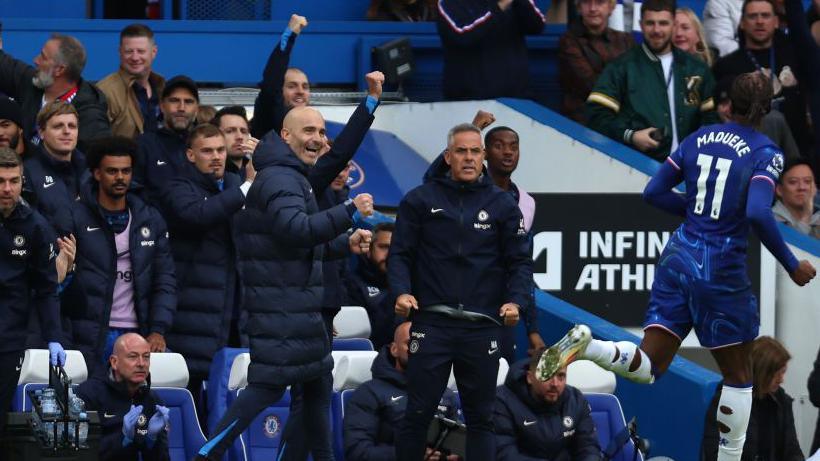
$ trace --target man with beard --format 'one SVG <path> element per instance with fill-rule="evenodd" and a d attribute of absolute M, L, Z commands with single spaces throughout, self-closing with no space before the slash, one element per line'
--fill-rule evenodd
<path fill-rule="evenodd" d="M 250 130 L 245 107 L 236 105 L 224 107 L 218 111 L 210 122 L 221 130 L 226 140 L 227 156 L 226 171 L 238 174 L 243 181 L 253 168 L 250 158 L 259 141 L 250 135 Z"/>
<path fill-rule="evenodd" d="M 373 228 L 373 241 L 367 254 L 359 257 L 356 269 L 346 278 L 347 292 L 347 304 L 364 307 L 367 311 L 371 329 L 370 340 L 376 350 L 391 342 L 397 318 L 393 306 L 393 300 L 389 294 L 387 283 L 387 260 L 392 237 L 395 227 L 393 223 L 388 222 L 379 224 Z"/>
<path fill-rule="evenodd" d="M 25 189 L 24 196 L 51 224 L 59 236 L 64 236 L 70 233 L 70 209 L 75 200 L 79 197 L 82 183 L 89 177 L 84 156 L 77 148 L 79 125 L 79 118 L 75 107 L 63 101 L 53 101 L 45 106 L 37 118 L 39 136 L 42 140 L 35 150 L 34 154 L 25 159 Z"/>
<path fill-rule="evenodd" d="M 20 106 L 14 101 L 5 97 L 0 97 L 0 147 L 9 147 L 22 157 L 27 157 L 32 154 L 33 147 L 26 141 L 23 135 L 22 118 L 22 112 Z"/>
<path fill-rule="evenodd" d="M 259 83 L 260 91 L 254 103 L 254 116 L 251 126 L 251 132 L 254 137 L 261 138 L 272 130 L 276 133 L 281 132 L 283 120 L 288 111 L 295 107 L 303 107 L 308 105 L 310 101 L 310 86 L 307 75 L 300 69 L 288 66 L 291 52 L 297 37 L 308 24 L 306 17 L 293 14 L 280 38 L 276 43 L 263 72 L 263 80 Z"/>
<path fill-rule="evenodd" d="M 739 75 L 749 72 L 759 71 L 771 79 L 774 93 L 773 108 L 783 113 L 801 152 L 809 152 L 811 145 L 810 135 L 811 131 L 806 115 L 806 96 L 805 89 L 801 90 L 802 81 L 798 81 L 799 66 L 791 37 L 778 30 L 779 22 L 774 2 L 770 0 L 748 0 L 743 3 L 739 38 L 740 48 L 718 60 L 713 68 L 715 77 L 719 81 L 726 78 L 732 81 Z M 811 78 L 818 77 L 812 74 Z"/>
<path fill-rule="evenodd" d="M 677 147 L 680 141 L 701 126 L 717 122 L 712 96 L 714 83 L 711 73 L 704 62 L 672 46 L 675 6 L 673 0 L 646 0 L 641 9 L 642 45 L 631 49 L 606 67 L 587 99 L 587 112 L 590 128 L 636 149 L 661 162 Z"/>
<path fill-rule="evenodd" d="M 524 219 L 524 228 L 528 233 L 532 244 L 532 234 L 531 230 L 535 211 L 535 201 L 530 195 L 511 180 L 511 175 L 517 168 L 520 156 L 518 133 L 506 126 L 499 126 L 488 131 L 485 135 L 485 145 L 488 171 L 495 185 L 507 192 L 515 199 Z M 528 338 L 530 356 L 539 349 L 546 346 L 538 330 L 537 309 L 532 296 L 527 305 L 523 306 L 523 318 Z M 515 362 L 515 333 L 516 327 L 506 327 L 502 339 L 502 356 L 510 363 Z"/>
<path fill-rule="evenodd" d="M 579 461 L 600 461 L 601 451 L 589 404 L 581 391 L 567 384 L 567 369 L 563 368 L 547 381 L 541 381 L 536 378 L 535 371 L 539 358 L 545 349 L 541 348 L 528 360 L 522 360 L 511 365 L 503 386 L 498 387 L 494 418 L 497 444 L 497 461 L 532 461 L 544 459 L 557 459 Z"/>
<path fill-rule="evenodd" d="M 106 100 L 102 92 L 81 77 L 86 61 L 86 53 L 84 47 L 75 37 L 54 33 L 46 42 L 41 51 L 34 59 L 36 68 L 12 57 L 0 49 L 0 91 L 19 102 L 22 108 L 22 124 L 25 138 L 37 144 L 40 140 L 35 121 L 37 115 L 45 104 L 57 100 L 72 104 L 76 109 L 81 129 L 79 136 L 80 149 L 84 149 L 89 140 L 110 134 Z"/>
<path fill-rule="evenodd" d="M 44 218 L 20 198 L 23 181 L 23 165 L 18 155 L 7 147 L 0 147 L 0 252 L 4 255 L 0 259 L 0 284 L 2 291 L 0 298 L 0 432 L 5 425 L 7 410 L 12 400 L 19 375 L 26 343 L 26 327 L 30 313 L 36 312 L 42 325 L 43 340 L 48 342 L 51 365 L 65 364 L 65 354 L 61 345 L 61 333 L 57 292 L 57 277 L 55 269 L 54 234 Z"/>
<path fill-rule="evenodd" d="M 165 82 L 163 77 L 152 71 L 152 65 L 157 53 L 157 48 L 152 30 L 147 26 L 140 24 L 132 24 L 121 30 L 119 51 L 120 61 L 120 69 L 101 80 L 97 85 L 106 97 L 108 105 L 108 116 L 111 122 L 111 130 L 114 135 L 129 137 L 133 139 L 145 131 L 156 131 L 160 126 L 160 117 L 159 98 Z"/>
<path fill-rule="evenodd" d="M 136 147 L 132 140 L 120 136 L 96 140 L 88 154 L 88 164 L 93 178 L 84 185 L 80 201 L 74 202 L 71 210 L 78 251 L 74 280 L 63 293 L 63 310 L 70 317 L 74 348 L 83 352 L 90 375 L 105 369 L 115 341 L 121 335 L 131 332 L 139 333 L 149 342 L 151 352 L 165 352 L 165 336 L 171 327 L 177 303 L 173 261 L 165 222 L 158 212 L 130 191 Z"/>
<path fill-rule="evenodd" d="M 178 75 L 167 81 L 162 92 L 160 106 L 165 124 L 155 132 L 148 131 L 137 137 L 137 162 L 134 171 L 134 181 L 145 188 L 144 196 L 150 204 L 157 205 L 161 203 L 161 197 L 170 180 L 179 175 L 183 167 L 188 163 L 185 155 L 189 133 L 194 126 L 199 106 L 198 86 L 188 76 Z"/>

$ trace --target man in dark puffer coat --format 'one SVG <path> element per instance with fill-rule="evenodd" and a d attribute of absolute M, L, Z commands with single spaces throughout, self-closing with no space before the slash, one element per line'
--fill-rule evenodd
<path fill-rule="evenodd" d="M 191 376 L 188 387 L 194 396 L 200 394 L 202 381 L 207 378 L 212 358 L 217 351 L 228 344 L 231 338 L 235 348 L 239 346 L 239 298 L 234 217 L 245 205 L 245 197 L 255 176 L 255 170 L 248 168 L 247 180 L 243 183 L 238 175 L 225 171 L 227 157 L 225 137 L 218 127 L 203 123 L 192 130 L 186 155 L 189 165 L 183 165 L 180 176 L 171 180 L 164 198 L 164 214 L 168 220 L 171 245 L 177 273 L 178 303 L 174 325 L 167 338 L 168 348 L 185 356 Z M 199 412 L 204 418 L 204 412 L 201 407 Z"/>
<path fill-rule="evenodd" d="M 198 459 L 217 460 L 259 412 L 280 399 L 288 385 L 301 383 L 304 394 L 303 412 L 313 429 L 309 435 L 314 460 L 333 459 L 328 413 L 332 382 L 327 378 L 332 367 L 329 342 L 321 313 L 322 301 L 322 259 L 344 254 L 347 250 L 359 254 L 369 246 L 369 231 L 358 230 L 348 237 L 345 231 L 352 226 L 352 216 L 357 209 L 364 215 L 372 213 L 372 197 L 364 194 L 319 213 L 312 185 L 307 178 L 310 167 L 314 165 L 325 142 L 324 120 L 319 112 L 311 108 L 294 108 L 286 115 L 280 139 L 274 132 L 267 135 L 256 149 L 252 163 L 259 172 L 247 196 L 246 209 L 238 216 L 238 232 L 242 237 L 238 248 L 240 273 L 243 289 L 243 307 L 249 313 L 246 330 L 250 343 L 251 362 L 248 372 L 248 386 L 234 402 L 212 433 L 212 438 L 199 450 Z"/>

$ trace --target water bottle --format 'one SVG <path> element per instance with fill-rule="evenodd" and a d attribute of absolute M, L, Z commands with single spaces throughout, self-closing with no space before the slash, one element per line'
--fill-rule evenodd
<path fill-rule="evenodd" d="M 79 432 L 78 436 L 79 438 L 78 442 L 78 446 L 82 448 L 87 448 L 87 442 L 88 430 L 89 426 L 87 413 L 81 412 L 79 415 Z"/>
<path fill-rule="evenodd" d="M 45 389 L 43 393 L 40 401 L 42 413 L 44 418 L 50 418 L 54 417 L 57 411 L 57 407 L 54 393 L 54 389 Z"/>

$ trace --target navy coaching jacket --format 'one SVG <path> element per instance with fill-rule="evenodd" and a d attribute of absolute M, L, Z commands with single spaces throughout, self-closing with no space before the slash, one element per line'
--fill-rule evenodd
<path fill-rule="evenodd" d="M 59 161 L 52 157 L 45 149 L 42 143 L 35 149 L 34 155 L 24 160 L 25 190 L 26 199 L 46 218 L 60 237 L 66 235 L 70 232 L 71 220 L 70 211 L 73 204 L 79 196 L 83 185 L 91 176 L 87 168 L 84 155 L 78 150 L 72 151 L 71 161 Z"/>
<path fill-rule="evenodd" d="M 59 314 L 59 303 L 57 295 L 57 278 L 55 262 L 55 244 L 56 238 L 53 231 L 44 218 L 27 204 L 21 200 L 7 218 L 0 215 L 0 294 L 0 353 L 16 351 L 20 351 L 26 348 L 27 325 L 30 311 L 34 309 L 38 312 L 44 338 L 48 342 L 55 341 L 62 342 Z"/>
<path fill-rule="evenodd" d="M 504 461 L 530 461 L 548 459 L 553 460 L 598 461 L 601 453 L 594 423 L 590 415 L 590 407 L 582 392 L 568 385 L 554 404 L 536 400 L 532 397 L 526 378 L 529 358 L 512 364 L 504 385 L 498 388 L 494 419 L 498 453 L 496 459 Z"/>
<path fill-rule="evenodd" d="M 425 318 L 425 307 L 434 304 L 445 304 L 452 307 L 483 314 L 500 320 L 499 309 L 504 303 L 513 302 L 524 308 L 527 304 L 532 286 L 532 266 L 527 233 L 518 205 L 510 194 L 495 186 L 485 171 L 474 183 L 455 182 L 449 175 L 449 168 L 441 154 L 432 164 L 425 176 L 425 183 L 409 192 L 400 203 L 388 261 L 388 282 L 394 297 L 403 294 L 411 294 L 417 299 L 420 309 L 415 318 Z"/>
<path fill-rule="evenodd" d="M 117 254 L 113 232 L 103 215 L 97 200 L 96 183 L 88 183 L 82 193 L 82 198 L 73 208 L 73 232 L 77 240 L 76 268 L 73 280 L 63 293 L 63 310 L 70 317 L 73 348 L 81 350 L 89 367 L 89 373 L 102 363 L 101 356 L 106 340 L 117 271 Z M 154 332 L 165 335 L 171 326 L 176 308 L 176 285 L 173 262 L 165 222 L 157 211 L 134 194 L 128 193 L 127 200 L 130 215 L 130 256 L 133 276 L 135 305 L 140 335 L 147 336 Z"/>

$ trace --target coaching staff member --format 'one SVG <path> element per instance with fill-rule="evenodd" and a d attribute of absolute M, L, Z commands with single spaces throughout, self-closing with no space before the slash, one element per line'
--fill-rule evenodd
<path fill-rule="evenodd" d="M 57 292 L 57 275 L 55 262 L 56 236 L 44 218 L 20 198 L 23 180 L 23 163 L 17 154 L 8 147 L 1 147 L 0 152 L 0 254 L 0 339 L 0 432 L 5 425 L 6 411 L 10 405 L 18 379 L 26 342 L 27 324 L 30 310 L 37 310 L 44 338 L 48 342 L 51 364 L 65 364 L 65 354 L 59 342 L 61 333 Z"/>
<path fill-rule="evenodd" d="M 408 393 L 407 409 L 397 442 L 397 460 L 417 461 L 424 458 L 428 426 L 447 383 L 452 364 L 461 395 L 468 432 L 466 457 L 471 461 L 494 459 L 493 411 L 502 325 L 515 325 L 519 318 L 519 307 L 527 301 L 531 287 L 532 269 L 527 236 L 521 212 L 512 196 L 496 187 L 483 169 L 484 151 L 480 130 L 472 124 L 460 124 L 449 131 L 445 153 L 433 163 L 425 176 L 424 184 L 408 193 L 400 204 L 388 262 L 389 285 L 396 296 L 395 313 L 405 316 L 412 313 L 412 325 L 407 373 Z"/>

